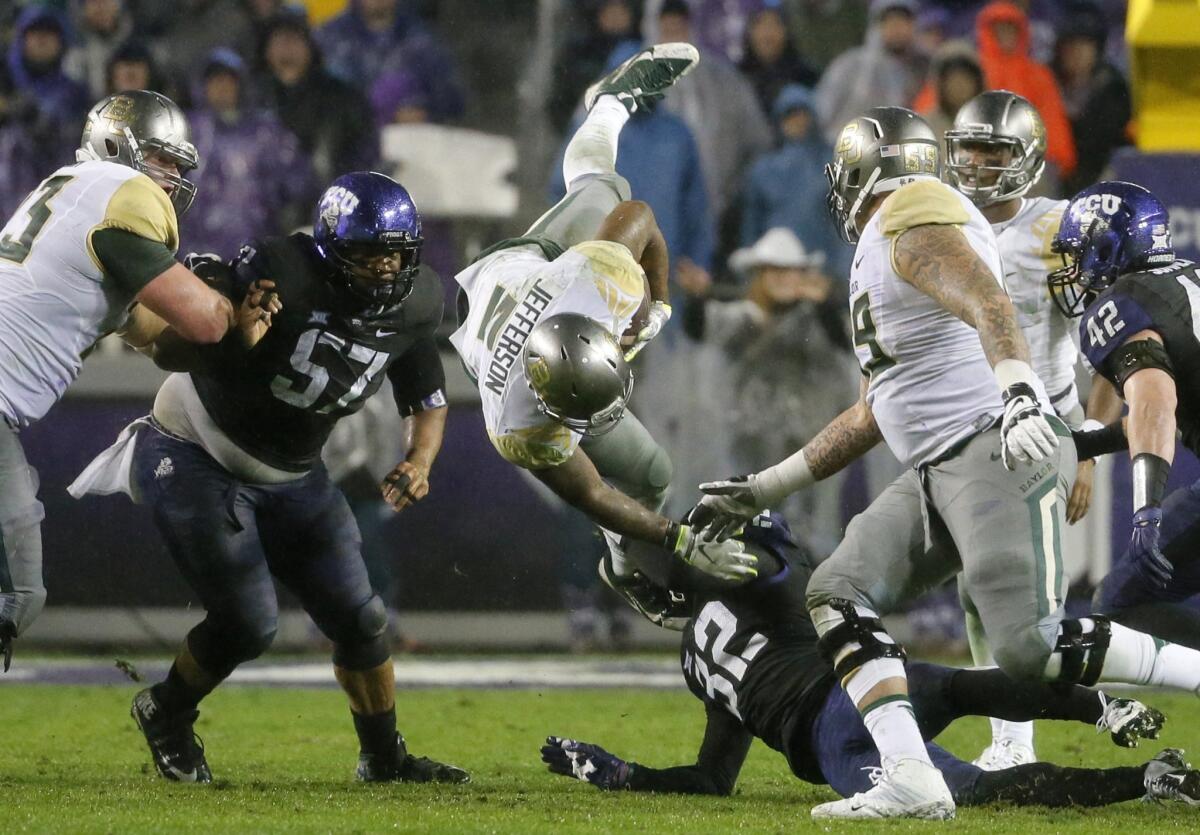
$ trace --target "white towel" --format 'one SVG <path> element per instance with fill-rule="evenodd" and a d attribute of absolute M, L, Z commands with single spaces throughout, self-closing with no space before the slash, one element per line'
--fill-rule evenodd
<path fill-rule="evenodd" d="M 124 428 L 114 443 L 99 454 L 67 488 L 67 492 L 76 499 L 88 494 L 107 495 L 123 492 L 136 503 L 140 502 L 132 483 L 132 469 L 137 437 L 142 428 L 152 426 L 148 416 L 136 420 Z"/>

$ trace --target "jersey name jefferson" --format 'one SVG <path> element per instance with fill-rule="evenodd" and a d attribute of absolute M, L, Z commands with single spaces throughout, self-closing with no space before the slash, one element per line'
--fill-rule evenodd
<path fill-rule="evenodd" d="M 520 246 L 501 250 L 473 264 L 455 277 L 469 300 L 469 313 L 451 338 L 467 370 L 478 384 L 487 432 L 494 446 L 506 460 L 524 468 L 538 469 L 560 465 L 573 454 L 580 436 L 542 414 L 526 379 L 521 357 L 526 341 L 537 323 L 551 314 L 578 313 L 603 324 L 615 337 L 626 331 L 644 295 L 644 273 L 625 246 L 609 241 L 586 241 L 573 247 L 554 260 L 548 262 L 536 246 Z"/>

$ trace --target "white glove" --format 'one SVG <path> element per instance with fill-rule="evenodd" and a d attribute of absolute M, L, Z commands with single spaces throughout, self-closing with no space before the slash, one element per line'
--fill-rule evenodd
<path fill-rule="evenodd" d="M 757 556 L 746 553 L 742 542 L 731 539 L 721 542 L 710 542 L 702 540 L 690 525 L 680 525 L 673 553 L 685 563 L 702 572 L 720 580 L 740 582 L 749 580 L 757 576 Z"/>
<path fill-rule="evenodd" d="M 672 314 L 672 307 L 666 301 L 653 301 L 647 315 L 647 324 L 637 333 L 634 344 L 626 351 L 624 359 L 628 362 L 633 360 L 643 348 L 659 334 L 670 319 Z"/>
<path fill-rule="evenodd" d="M 757 473 L 730 478 L 726 480 L 702 483 L 698 487 L 705 494 L 690 514 L 688 519 L 706 541 L 722 541 L 731 536 L 747 522 L 771 504 L 763 494 Z"/>
<path fill-rule="evenodd" d="M 1058 448 L 1058 438 L 1040 409 L 1034 389 L 1027 383 L 1019 382 L 1008 386 L 1002 393 L 1005 408 L 1001 428 L 1001 449 L 1004 466 L 1009 470 L 1014 470 L 1017 464 L 1026 464 L 1044 460 Z"/>

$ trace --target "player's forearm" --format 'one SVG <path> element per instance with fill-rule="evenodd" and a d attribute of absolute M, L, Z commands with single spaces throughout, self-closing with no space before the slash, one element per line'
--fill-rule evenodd
<path fill-rule="evenodd" d="M 669 302 L 669 257 L 667 244 L 661 231 L 655 221 L 650 238 L 641 256 L 638 260 L 647 277 L 652 299 L 658 301 Z"/>
<path fill-rule="evenodd" d="M 648 509 L 633 499 L 603 482 L 590 459 L 582 449 L 577 449 L 567 461 L 555 467 L 533 470 L 533 474 L 566 502 L 584 513 L 596 524 L 619 535 L 655 544 L 664 544 L 674 526 L 668 519 Z"/>
<path fill-rule="evenodd" d="M 152 360 L 156 366 L 166 371 L 179 372 L 187 372 L 199 370 L 205 367 L 211 360 L 217 346 L 197 343 L 184 338 L 172 327 L 167 327 L 150 343 L 137 349 Z"/>
<path fill-rule="evenodd" d="M 655 769 L 636 763 L 630 763 L 630 773 L 627 788 L 633 791 L 727 796 L 732 793 L 733 783 L 721 784 L 697 765 L 679 766 L 662 769 Z"/>
<path fill-rule="evenodd" d="M 1125 395 L 1129 405 L 1129 413 L 1125 428 L 1128 439 L 1131 459 L 1145 452 L 1157 456 L 1168 463 L 1172 461 L 1175 448 L 1176 424 L 1175 414 L 1176 404 L 1176 394 L 1174 382 L 1169 375 L 1159 369 L 1145 369 L 1129 377 L 1124 386 Z"/>
<path fill-rule="evenodd" d="M 822 480 L 838 472 L 876 446 L 883 438 L 869 406 L 861 400 L 835 418 L 795 455 L 802 455 L 814 480 Z"/>
<path fill-rule="evenodd" d="M 189 341 L 206 344 L 219 342 L 236 323 L 234 306 L 229 299 L 212 289 L 182 264 L 176 263 L 147 284 L 137 296 L 137 300 L 168 323 L 180 337 Z"/>
<path fill-rule="evenodd" d="M 416 412 L 413 416 L 412 443 L 405 460 L 427 471 L 430 470 L 442 446 L 448 413 L 446 406 Z"/>

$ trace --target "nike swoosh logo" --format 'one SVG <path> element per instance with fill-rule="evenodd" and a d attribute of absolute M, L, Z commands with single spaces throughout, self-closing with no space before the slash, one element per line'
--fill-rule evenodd
<path fill-rule="evenodd" d="M 377 330 L 376 337 L 380 338 L 395 335 L 398 331 L 381 330 Z"/>
<path fill-rule="evenodd" d="M 166 769 L 172 773 L 179 782 L 195 782 L 197 779 L 197 770 L 195 769 L 185 772 L 172 765 L 166 765 Z"/>
<path fill-rule="evenodd" d="M 865 254 L 864 256 L 860 256 L 857 260 L 855 260 L 854 266 L 856 269 L 859 268 L 862 262 L 865 257 Z"/>

